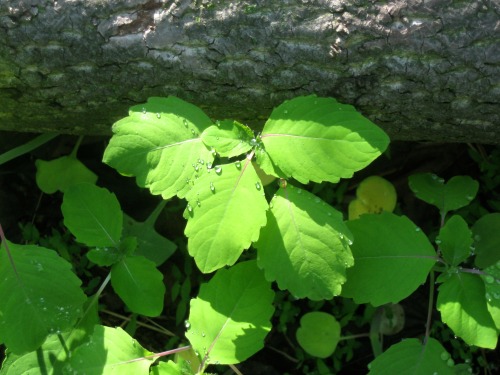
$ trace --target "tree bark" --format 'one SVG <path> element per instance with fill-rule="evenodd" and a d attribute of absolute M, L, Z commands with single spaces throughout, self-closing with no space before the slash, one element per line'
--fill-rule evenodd
<path fill-rule="evenodd" d="M 188 0 L 0 0 L 0 129 L 41 132 L 51 131 L 74 134 L 110 134 L 111 123 L 126 115 L 129 106 L 146 101 L 148 97 L 174 95 L 200 106 L 214 119 L 235 118 L 257 129 L 262 125 L 274 106 L 287 99 L 300 95 L 332 96 L 341 102 L 353 104 L 359 111 L 386 130 L 393 140 L 420 140 L 500 144 L 500 6 L 498 0 L 411 0 L 401 1 L 349 0 L 260 0 L 254 1 Z"/>

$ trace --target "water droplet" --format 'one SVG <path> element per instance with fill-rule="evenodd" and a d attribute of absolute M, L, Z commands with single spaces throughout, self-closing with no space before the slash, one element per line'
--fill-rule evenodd
<path fill-rule="evenodd" d="M 316 197 L 314 199 L 315 203 L 319 203 L 320 202 L 320 198 Z"/>
<path fill-rule="evenodd" d="M 491 302 L 492 298 L 490 294 L 488 293 L 485 294 L 485 298 L 486 298 L 488 302 Z"/>
<path fill-rule="evenodd" d="M 202 332 L 201 335 L 203 337 L 205 337 L 206 336 L 205 332 Z"/>
<path fill-rule="evenodd" d="M 284 112 L 284 114 L 288 114 L 288 110 L 285 109 Z"/>
<path fill-rule="evenodd" d="M 198 163 L 202 165 L 204 164 L 204 160 L 202 159 L 198 159 Z"/>
<path fill-rule="evenodd" d="M 210 182 L 210 190 L 213 192 L 215 192 L 215 187 L 213 183 L 214 182 Z"/>
<path fill-rule="evenodd" d="M 44 268 L 42 264 L 41 263 L 37 263 L 36 266 L 38 272 L 40 272 L 44 270 Z"/>
<path fill-rule="evenodd" d="M 443 242 L 439 239 L 436 239 L 435 242 L 438 246 L 439 245 Z"/>
<path fill-rule="evenodd" d="M 45 301 L 46 300 L 42 297 L 38 300 L 40 300 L 40 303 L 44 303 Z"/>
<path fill-rule="evenodd" d="M 450 358 L 449 360 L 448 358 L 447 364 L 449 367 L 453 367 L 454 365 L 454 360 Z"/>
<path fill-rule="evenodd" d="M 212 147 L 210 151 L 213 157 L 214 156 L 215 157 L 217 153 L 215 149 L 215 148 Z"/>
<path fill-rule="evenodd" d="M 255 147 L 258 143 L 256 139 L 254 138 L 253 137 L 250 141 L 250 145 L 253 147 Z"/>
<path fill-rule="evenodd" d="M 142 113 L 144 114 L 148 113 L 147 112 L 145 107 L 142 107 Z"/>
<path fill-rule="evenodd" d="M 197 201 L 197 206 L 200 207 L 201 207 L 201 203 L 199 199 Z"/>
<path fill-rule="evenodd" d="M 220 127 L 220 122 L 218 119 L 216 122 L 216 126 L 219 127 Z"/>
<path fill-rule="evenodd" d="M 32 302 L 30 298 L 28 297 L 26 297 L 25 302 L 27 304 L 31 304 Z"/>
<path fill-rule="evenodd" d="M 188 329 L 192 326 L 191 325 L 189 321 L 187 319 L 184 323 L 185 328 Z"/>
<path fill-rule="evenodd" d="M 473 196 L 469 195 L 465 197 L 467 198 L 466 199 L 470 201 L 471 201 L 475 198 Z"/>
<path fill-rule="evenodd" d="M 236 168 L 240 169 L 241 167 L 241 162 L 239 161 L 238 160 L 235 164 Z"/>
<path fill-rule="evenodd" d="M 348 241 L 348 245 L 351 246 L 353 243 L 353 241 L 349 239 Z"/>
<path fill-rule="evenodd" d="M 211 169 L 213 166 L 214 165 L 210 162 L 206 162 L 208 163 L 206 165 L 207 169 Z"/>
<path fill-rule="evenodd" d="M 194 129 L 191 129 L 191 132 L 193 136 L 196 136 L 197 135 Z"/>
<path fill-rule="evenodd" d="M 481 236 L 479 235 L 475 235 L 474 237 L 474 241 L 479 242 L 481 240 Z"/>
<path fill-rule="evenodd" d="M 185 120 L 184 118 L 183 123 L 186 128 L 188 127 L 188 123 L 186 119 Z"/>
<path fill-rule="evenodd" d="M 483 277 L 486 282 L 487 283 L 491 284 L 494 283 L 494 279 L 495 280 L 493 276 L 489 275 L 486 275 Z"/>
<path fill-rule="evenodd" d="M 331 216 L 332 215 L 330 211 L 328 211 L 327 214 L 327 216 Z M 300 190 L 299 189 L 299 191 L 300 191 Z"/>
<path fill-rule="evenodd" d="M 189 212 L 192 212 L 192 208 L 190 204 L 187 204 L 187 208 Z"/>
<path fill-rule="evenodd" d="M 447 352 L 442 352 L 440 356 L 443 361 L 445 361 L 449 359 L 450 358 L 450 354 Z"/>
<path fill-rule="evenodd" d="M 160 113 L 156 113 L 156 116 L 159 120 L 161 118 L 161 114 Z"/>
<path fill-rule="evenodd" d="M 415 230 L 416 232 L 420 232 L 422 230 L 418 227 L 416 227 Z"/>
<path fill-rule="evenodd" d="M 216 166 L 215 169 L 215 171 L 217 174 L 221 174 L 222 171 L 222 167 L 220 166 Z"/>
<path fill-rule="evenodd" d="M 439 177 L 435 174 L 431 174 L 431 178 L 434 180 L 437 180 L 438 178 Z"/>
<path fill-rule="evenodd" d="M 257 183 L 256 181 L 255 186 L 257 189 L 258 190 L 262 189 L 261 188 L 261 185 L 258 181 Z"/>

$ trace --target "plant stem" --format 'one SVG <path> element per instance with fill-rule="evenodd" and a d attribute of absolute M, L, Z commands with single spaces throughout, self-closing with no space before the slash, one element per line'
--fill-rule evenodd
<path fill-rule="evenodd" d="M 234 365 L 230 364 L 229 367 L 238 375 L 243 375 Z"/>
<path fill-rule="evenodd" d="M 1 165 L 11 160 L 31 151 L 35 149 L 49 141 L 58 136 L 60 134 L 52 133 L 47 133 L 36 137 L 33 139 L 23 144 L 0 155 L 0 165 Z"/>
<path fill-rule="evenodd" d="M 70 157 L 75 158 L 77 158 L 77 153 L 81 143 L 83 139 L 83 136 L 79 136 L 79 137 L 70 155 Z"/>
<path fill-rule="evenodd" d="M 363 333 L 361 334 L 357 334 L 353 335 L 343 336 L 339 338 L 339 341 L 346 340 L 348 340 L 360 338 L 370 337 L 370 333 Z"/>
<path fill-rule="evenodd" d="M 137 325 L 141 326 L 150 330 L 158 332 L 166 335 L 169 336 L 175 337 L 176 335 L 170 331 L 162 327 L 161 329 L 156 327 L 149 324 L 138 321 L 137 320 Z M 128 322 L 132 319 L 131 318 L 120 314 L 118 314 L 112 311 L 106 310 L 101 310 L 102 312 L 107 314 L 118 318 Z"/>
<path fill-rule="evenodd" d="M 424 340 L 425 345 L 428 340 L 430 336 L 430 332 L 432 316 L 433 307 L 434 299 L 435 277 L 434 272 L 435 271 L 431 270 L 429 275 L 430 275 L 429 281 L 430 285 L 429 297 L 428 310 L 426 325 L 426 328 Z"/>

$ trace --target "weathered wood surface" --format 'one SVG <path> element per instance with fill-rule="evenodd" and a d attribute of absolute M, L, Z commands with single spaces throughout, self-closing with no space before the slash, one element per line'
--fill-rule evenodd
<path fill-rule="evenodd" d="M 0 0 L 0 129 L 41 132 L 52 131 L 79 134 L 109 134 L 111 123 L 126 115 L 129 106 L 145 101 L 149 96 L 175 95 L 199 105 L 213 118 L 234 118 L 258 128 L 274 106 L 291 97 L 313 93 L 355 105 L 358 110 L 384 128 L 393 139 L 461 142 L 500 143 L 500 6 L 498 0 L 459 1 L 445 0 L 372 1 L 362 0 L 206 1 L 112 0 Z"/>

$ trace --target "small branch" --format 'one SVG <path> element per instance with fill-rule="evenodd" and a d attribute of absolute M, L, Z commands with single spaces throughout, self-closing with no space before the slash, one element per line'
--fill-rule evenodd
<path fill-rule="evenodd" d="M 170 336 L 175 337 L 176 335 L 170 331 L 162 327 L 158 328 L 152 325 L 138 321 L 137 320 L 137 325 L 148 329 L 154 331 Z M 118 318 L 128 322 L 132 319 L 131 318 L 108 310 L 101 310 L 102 312 L 107 314 Z"/>
<path fill-rule="evenodd" d="M 430 283 L 429 299 L 428 306 L 428 311 L 426 323 L 426 328 L 424 340 L 424 344 L 426 344 L 430 335 L 430 330 L 432 318 L 432 315 L 434 299 L 435 278 L 434 271 L 431 270 L 430 275 L 429 283 Z"/>
<path fill-rule="evenodd" d="M 230 364 L 229 367 L 238 375 L 243 375 L 234 365 Z"/>

